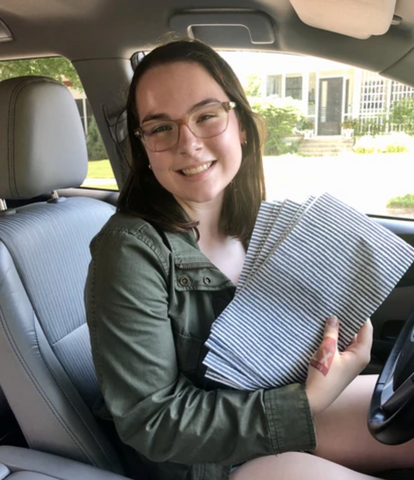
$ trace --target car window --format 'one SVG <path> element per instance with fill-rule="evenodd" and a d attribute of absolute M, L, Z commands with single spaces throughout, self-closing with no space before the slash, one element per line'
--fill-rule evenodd
<path fill-rule="evenodd" d="M 414 136 L 414 89 L 371 72 L 323 59 L 296 55 L 243 52 L 220 52 L 236 72 L 247 94 L 253 109 L 267 120 L 267 133 L 264 159 L 267 194 L 269 200 L 290 198 L 301 202 L 307 195 L 329 192 L 367 214 L 414 218 Z"/>
<path fill-rule="evenodd" d="M 84 131 L 87 145 L 88 155 L 88 174 L 82 187 L 117 190 L 118 188 L 95 118 L 79 78 L 72 64 L 67 59 L 60 57 L 54 57 L 52 58 L 43 58 L 0 62 L 0 81 L 9 78 L 18 77 L 28 75 L 40 75 L 52 78 L 66 85 L 73 96 L 76 102 Z"/>

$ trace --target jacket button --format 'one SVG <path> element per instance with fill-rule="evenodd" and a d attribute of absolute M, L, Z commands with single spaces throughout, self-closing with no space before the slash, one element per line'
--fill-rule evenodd
<path fill-rule="evenodd" d="M 183 286 L 188 286 L 190 282 L 188 277 L 187 276 L 183 276 L 179 279 L 179 283 Z"/>
<path fill-rule="evenodd" d="M 203 281 L 206 285 L 210 285 L 212 282 L 211 278 L 207 276 L 206 275 L 203 279 Z"/>

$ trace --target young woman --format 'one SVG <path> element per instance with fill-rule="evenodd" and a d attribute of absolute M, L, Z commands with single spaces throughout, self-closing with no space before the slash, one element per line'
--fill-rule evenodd
<path fill-rule="evenodd" d="M 369 477 L 348 468 L 367 473 L 413 465 L 412 443 L 392 448 L 381 445 L 371 438 L 366 428 L 366 416 L 375 378 L 357 376 L 369 360 L 373 329 L 368 321 L 348 349 L 340 354 L 336 349 L 339 321 L 333 317 L 326 322 L 325 339 L 315 357 L 316 363 L 322 350 L 331 348 L 332 362 L 326 375 L 310 365 L 306 384 L 252 392 L 232 390 L 205 378 L 202 361 L 206 353 L 204 345 L 214 320 L 232 299 L 260 203 L 265 198 L 261 150 L 260 122 L 251 109 L 239 82 L 226 62 L 209 47 L 197 41 L 182 40 L 169 43 L 152 51 L 137 67 L 131 84 L 127 107 L 129 136 L 132 155 L 131 173 L 120 195 L 118 210 L 91 244 L 92 259 L 86 290 L 86 304 L 95 366 L 106 408 L 123 442 L 133 448 L 137 465 L 146 464 L 148 477 L 160 480 L 211 480 L 342 479 L 361 479 Z"/>

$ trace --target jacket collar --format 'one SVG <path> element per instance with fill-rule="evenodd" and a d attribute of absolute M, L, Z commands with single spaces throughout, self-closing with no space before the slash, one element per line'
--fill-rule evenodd
<path fill-rule="evenodd" d="M 164 232 L 164 233 L 172 253 L 174 264 L 181 277 L 183 271 L 187 271 L 186 275 L 191 277 L 190 281 L 191 285 L 182 286 L 178 280 L 176 288 L 183 290 L 192 290 L 196 289 L 209 290 L 219 290 L 229 287 L 235 287 L 230 279 L 222 272 L 201 252 L 193 231 L 176 233 Z M 200 271 L 206 271 L 203 269 L 209 269 L 210 271 L 207 276 L 203 272 L 204 278 L 194 272 Z M 207 277 L 209 282 L 204 281 Z M 190 275 L 190 270 L 194 273 Z"/>
<path fill-rule="evenodd" d="M 196 240 L 194 231 L 182 232 L 169 232 L 165 231 L 164 233 L 172 251 L 175 265 L 184 268 L 191 266 L 198 267 L 216 268 L 206 256 L 202 253 Z"/>

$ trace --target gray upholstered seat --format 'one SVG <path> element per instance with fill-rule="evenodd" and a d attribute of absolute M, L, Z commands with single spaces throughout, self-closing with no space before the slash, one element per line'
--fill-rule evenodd
<path fill-rule="evenodd" d="M 0 384 L 30 447 L 70 458 L 108 470 L 122 473 L 122 467 L 110 443 L 102 433 L 90 410 L 99 393 L 91 356 L 88 331 L 85 321 L 83 293 L 89 259 L 89 242 L 113 213 L 114 207 L 94 199 L 83 197 L 53 198 L 49 202 L 32 203 L 16 209 L 5 209 L 6 205 L 0 200 L 3 210 L 0 214 Z M 52 80 L 40 77 L 24 77 L 0 82 L 0 199 L 28 199 L 66 187 L 80 186 L 87 172 L 87 155 L 84 134 L 75 102 L 66 87 Z"/>
<path fill-rule="evenodd" d="M 7 401 L 1 388 L 1 385 L 0 387 L 0 422 L 2 422 L 3 417 L 4 417 L 9 414 L 9 407 Z"/>
<path fill-rule="evenodd" d="M 113 473 L 107 472 L 97 468 L 52 455 L 41 452 L 19 448 L 6 446 L 0 446 L 0 480 L 126 480 L 126 478 Z"/>

